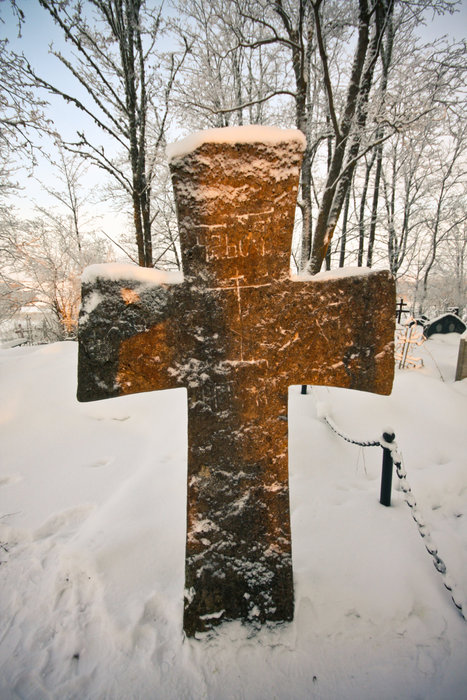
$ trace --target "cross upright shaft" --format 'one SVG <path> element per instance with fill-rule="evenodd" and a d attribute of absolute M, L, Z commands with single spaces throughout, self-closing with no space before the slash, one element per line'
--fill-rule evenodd
<path fill-rule="evenodd" d="M 320 281 L 290 281 L 289 256 L 303 140 L 301 132 L 228 131 L 229 142 L 223 142 L 224 130 L 217 130 L 191 148 L 178 147 L 172 155 L 171 168 L 179 221 L 184 283 L 145 289 L 127 280 L 112 287 L 97 276 L 90 286 L 83 286 L 83 307 L 97 287 L 105 299 L 120 297 L 118 310 L 106 313 L 112 325 L 107 336 L 113 337 L 113 363 L 110 375 L 89 314 L 83 315 L 80 334 L 80 399 L 96 398 L 99 391 L 112 395 L 179 386 L 188 388 L 188 493 L 184 630 L 191 636 L 227 619 L 240 619 L 260 623 L 291 620 L 293 615 L 293 590 L 287 456 L 287 386 L 302 383 L 335 385 L 389 393 L 392 382 L 393 281 L 388 273 L 380 272 Z"/>

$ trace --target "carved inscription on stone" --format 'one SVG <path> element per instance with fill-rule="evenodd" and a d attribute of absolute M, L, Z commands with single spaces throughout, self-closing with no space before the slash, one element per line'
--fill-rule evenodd
<path fill-rule="evenodd" d="M 246 258 L 252 254 L 263 256 L 266 255 L 265 241 L 260 239 L 255 241 L 250 238 L 233 243 L 227 232 L 217 233 L 203 231 L 197 234 L 197 242 L 198 246 L 205 249 L 205 258 L 206 262 L 214 260 L 224 259 Z M 225 224 L 218 227 L 213 228 L 226 228 Z"/>

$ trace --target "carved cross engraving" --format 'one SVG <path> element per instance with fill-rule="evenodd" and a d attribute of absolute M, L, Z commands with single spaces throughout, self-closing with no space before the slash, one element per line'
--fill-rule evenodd
<path fill-rule="evenodd" d="M 303 142 L 300 132 L 263 131 L 258 126 L 257 131 L 237 129 L 227 143 L 218 129 L 185 153 L 180 149 L 172 156 L 171 169 L 178 214 L 184 279 L 174 284 L 168 277 L 159 284 L 148 283 L 138 274 L 126 276 L 111 266 L 97 266 L 84 275 L 80 330 L 78 399 L 85 401 L 144 391 L 186 386 L 188 394 L 188 486 L 184 630 L 190 637 L 226 620 L 239 619 L 259 624 L 287 621 L 293 618 L 293 589 L 287 455 L 287 395 L 289 384 L 331 385 L 389 394 L 393 381 L 394 283 L 389 273 L 382 271 L 292 281 L 289 276 L 289 258 Z"/>

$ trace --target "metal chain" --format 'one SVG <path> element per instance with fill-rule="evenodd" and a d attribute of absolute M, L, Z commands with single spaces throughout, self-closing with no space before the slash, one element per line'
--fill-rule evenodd
<path fill-rule="evenodd" d="M 425 522 L 419 510 L 411 488 L 408 482 L 406 472 L 402 462 L 402 457 L 395 442 L 396 441 L 388 442 L 383 437 L 383 441 L 357 441 L 342 433 L 332 422 L 328 416 L 321 417 L 331 430 L 347 442 L 353 444 L 365 447 L 379 446 L 390 450 L 393 463 L 403 491 L 405 500 L 410 509 L 412 517 L 424 542 L 425 548 L 432 558 L 436 570 L 441 574 L 445 588 L 450 592 L 453 603 L 460 613 L 465 622 L 467 619 L 467 609 L 465 603 L 460 602 L 461 597 L 456 586 L 447 572 L 446 564 L 440 556 L 437 549 L 432 540 L 431 535 Z"/>
<path fill-rule="evenodd" d="M 402 457 L 398 451 L 397 444 L 394 442 L 386 446 L 390 449 L 393 461 L 405 500 L 410 509 L 412 517 L 417 526 L 419 533 L 423 540 L 426 550 L 431 556 L 435 567 L 442 577 L 444 585 L 451 595 L 451 599 L 465 621 L 467 621 L 467 608 L 465 603 L 460 602 L 461 594 L 449 575 L 445 564 L 432 540 L 431 535 L 425 522 L 419 510 L 411 488 L 408 482 L 406 471 L 402 462 Z"/>
<path fill-rule="evenodd" d="M 323 416 L 323 420 L 333 432 L 346 441 L 352 444 L 364 447 L 382 446 L 380 441 L 358 441 L 351 438 L 347 436 L 340 432 L 334 424 L 333 424 L 328 416 Z"/>

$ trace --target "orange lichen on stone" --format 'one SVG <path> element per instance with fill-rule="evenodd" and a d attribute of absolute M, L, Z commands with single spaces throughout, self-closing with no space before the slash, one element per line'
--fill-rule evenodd
<path fill-rule="evenodd" d="M 126 287 L 120 290 L 121 296 L 126 305 L 138 303 L 140 301 L 140 297 L 138 293 L 134 290 L 130 288 Z"/>

